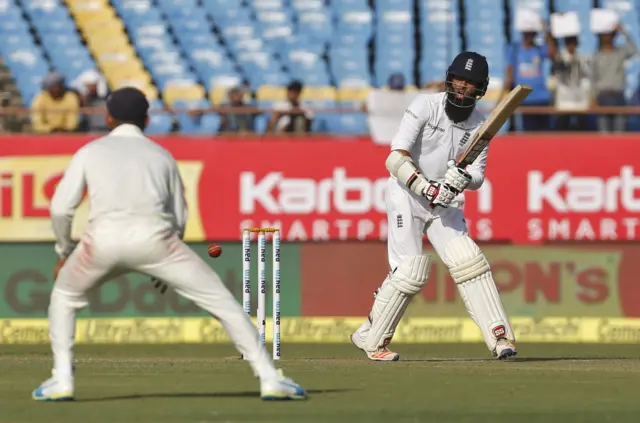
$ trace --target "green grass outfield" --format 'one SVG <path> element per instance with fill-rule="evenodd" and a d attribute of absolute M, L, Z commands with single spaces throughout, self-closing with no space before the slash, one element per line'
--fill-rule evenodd
<path fill-rule="evenodd" d="M 393 363 L 373 363 L 351 345 L 283 344 L 281 366 L 310 392 L 310 400 L 299 402 L 265 403 L 258 399 L 258 385 L 245 362 L 241 361 L 231 346 L 224 344 L 200 345 L 82 345 L 77 347 L 77 372 L 76 403 L 37 403 L 30 399 L 31 390 L 47 377 L 50 370 L 49 346 L 0 346 L 0 423 L 138 423 L 272 422 L 321 423 L 471 422 L 475 423 L 594 422 L 637 423 L 640 418 L 640 345 L 572 345 L 519 344 L 519 357 L 506 363 L 488 359 L 483 344 L 393 345 L 404 360 Z"/>

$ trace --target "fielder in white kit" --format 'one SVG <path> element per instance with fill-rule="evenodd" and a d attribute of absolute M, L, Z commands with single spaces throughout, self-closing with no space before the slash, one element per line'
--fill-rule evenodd
<path fill-rule="evenodd" d="M 484 121 L 484 117 L 475 109 L 475 105 L 486 92 L 489 80 L 488 64 L 485 57 L 473 52 L 462 52 L 454 59 L 447 71 L 445 93 L 419 95 L 406 111 L 391 145 L 391 152 L 386 161 L 386 166 L 391 175 L 387 188 L 388 238 L 388 256 L 390 272 L 376 293 L 374 303 L 368 319 L 351 337 L 351 341 L 371 359 L 378 361 L 396 361 L 400 356 L 387 348 L 404 313 L 413 296 L 419 293 L 427 282 L 430 266 L 430 256 L 423 253 L 422 234 L 426 235 L 438 255 L 448 267 L 470 316 L 481 330 L 485 343 L 493 356 L 500 359 L 516 355 L 515 337 L 500 299 L 487 259 L 473 240 L 469 237 L 462 209 L 464 189 L 477 190 L 483 184 L 487 155 L 487 147 L 473 163 L 464 170 L 456 166 L 456 159 L 462 155 L 471 139 Z"/>
<path fill-rule="evenodd" d="M 239 303 L 227 289 L 217 274 L 182 241 L 187 218 L 187 210 L 180 173 L 176 162 L 169 152 L 142 134 L 149 121 L 149 103 L 142 92 L 134 88 L 123 88 L 112 93 L 107 102 L 107 121 L 112 131 L 106 136 L 91 142 L 76 152 L 54 194 L 50 209 L 59 260 L 54 271 L 55 280 L 48 311 L 50 336 L 54 363 L 53 376 L 33 391 L 32 399 L 44 401 L 74 400 L 74 378 L 73 351 L 77 312 L 88 304 L 86 294 L 117 275 L 132 271 L 143 273 L 166 283 L 182 296 L 191 300 L 218 319 L 238 350 L 248 362 L 259 381 L 262 400 L 305 399 L 307 395 L 302 388 L 275 368 L 270 356 L 260 342 L 257 330 Z M 86 187 L 90 209 L 87 226 L 76 247 L 71 238 L 72 222 L 75 210 L 81 201 Z"/>

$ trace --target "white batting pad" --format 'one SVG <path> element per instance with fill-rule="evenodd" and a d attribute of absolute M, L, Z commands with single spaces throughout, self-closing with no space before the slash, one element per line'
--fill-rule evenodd
<path fill-rule="evenodd" d="M 396 328 L 413 296 L 420 292 L 427 281 L 430 268 L 431 257 L 427 255 L 409 257 L 397 267 L 394 272 L 390 274 L 382 285 L 377 295 L 370 315 L 371 325 L 366 342 L 366 350 L 374 351 L 389 344 L 395 332 Z"/>
<path fill-rule="evenodd" d="M 448 266 L 469 314 L 482 332 L 485 341 L 490 351 L 494 351 L 498 339 L 505 338 L 515 342 L 515 337 L 507 317 L 491 272 L 488 261 L 477 245 L 470 237 L 464 235 L 453 239 L 446 245 L 444 254 L 442 258 L 444 263 Z"/>

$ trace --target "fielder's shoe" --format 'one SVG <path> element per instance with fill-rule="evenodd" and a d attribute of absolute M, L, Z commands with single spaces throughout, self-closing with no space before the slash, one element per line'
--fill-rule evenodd
<path fill-rule="evenodd" d="M 516 348 L 514 343 L 506 339 L 502 338 L 497 341 L 496 348 L 494 352 L 494 357 L 500 360 L 503 359 L 515 356 L 517 353 Z"/>
<path fill-rule="evenodd" d="M 304 389 L 297 384 L 292 379 L 285 377 L 281 369 L 278 369 L 279 378 L 272 380 L 268 380 L 261 383 L 261 399 L 266 401 L 281 400 L 303 400 L 307 399 L 307 394 Z"/>
<path fill-rule="evenodd" d="M 399 354 L 391 351 L 386 347 L 382 347 L 375 351 L 369 351 L 365 349 L 365 340 L 361 337 L 360 337 L 357 332 L 350 335 L 350 339 L 353 344 L 358 348 L 365 352 L 368 358 L 375 361 L 399 361 Z"/>
<path fill-rule="evenodd" d="M 37 401 L 74 401 L 74 383 L 73 378 L 57 378 L 54 371 L 51 378 L 42 383 L 38 388 L 33 391 L 32 398 Z"/>

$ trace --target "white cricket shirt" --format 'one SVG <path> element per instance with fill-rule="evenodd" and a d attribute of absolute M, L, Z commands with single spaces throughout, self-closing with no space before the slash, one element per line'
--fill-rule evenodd
<path fill-rule="evenodd" d="M 88 194 L 89 206 L 88 223 L 102 225 L 114 222 L 121 224 L 129 220 L 143 221 L 159 229 L 174 229 L 179 236 L 183 237 L 187 216 L 187 209 L 184 197 L 184 189 L 176 161 L 168 151 L 143 135 L 142 131 L 134 125 L 124 124 L 114 129 L 106 136 L 88 143 L 75 153 L 52 198 L 50 209 L 53 228 L 56 238 L 56 252 L 60 255 L 68 255 L 72 249 L 71 230 L 72 219 L 86 189 Z"/>
<path fill-rule="evenodd" d="M 455 160 L 463 154 L 469 143 L 486 118 L 481 113 L 474 109 L 468 119 L 459 123 L 455 123 L 449 119 L 445 112 L 446 93 L 435 94 L 422 94 L 416 98 L 405 112 L 397 132 L 391 144 L 391 150 L 405 150 L 409 152 L 412 158 L 428 180 L 442 182 L 447 169 L 447 161 Z M 473 164 L 469 165 L 466 169 L 472 176 L 472 180 L 466 189 L 477 190 L 483 184 L 488 148 L 487 146 Z M 463 193 L 453 201 L 463 201 Z"/>

